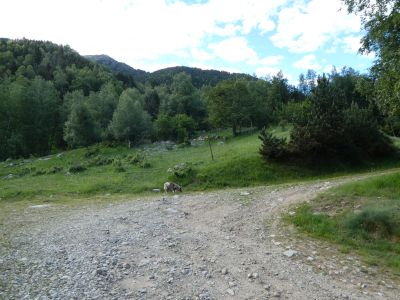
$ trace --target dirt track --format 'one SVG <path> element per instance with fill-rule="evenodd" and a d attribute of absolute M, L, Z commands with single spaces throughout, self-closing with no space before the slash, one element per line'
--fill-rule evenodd
<path fill-rule="evenodd" d="M 333 182 L 318 182 L 288 186 L 230 190 L 190 195 L 169 195 L 165 200 L 160 193 L 152 199 L 135 200 L 98 207 L 92 206 L 73 208 L 62 206 L 27 207 L 23 213 L 12 215 L 1 225 L 3 230 L 14 232 L 9 236 L 10 244 L 0 247 L 0 299 L 66 299 L 248 299 L 400 299 L 399 280 L 370 267 L 364 266 L 354 255 L 341 253 L 334 247 L 311 239 L 303 240 L 289 228 L 284 228 L 280 222 L 280 214 L 291 204 L 309 199 L 321 191 L 348 179 Z M 297 251 L 296 255 L 289 257 L 283 254 L 289 249 Z"/>

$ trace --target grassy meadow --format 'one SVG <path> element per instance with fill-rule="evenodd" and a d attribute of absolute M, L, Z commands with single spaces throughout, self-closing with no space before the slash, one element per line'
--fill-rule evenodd
<path fill-rule="evenodd" d="M 0 203 L 19 200 L 38 201 L 50 201 L 79 199 L 105 195 L 122 195 L 138 193 L 151 193 L 152 189 L 161 189 L 165 181 L 172 180 L 184 186 L 184 191 L 191 191 L 232 187 L 239 187 L 281 183 L 302 180 L 308 180 L 399 166 L 397 161 L 381 161 L 355 167 L 322 164 L 312 168 L 279 163 L 265 163 L 257 152 L 260 146 L 257 132 L 249 133 L 233 138 L 226 132 L 221 132 L 220 139 L 212 142 L 214 160 L 211 159 L 210 150 L 207 141 L 197 141 L 193 147 L 177 147 L 163 142 L 129 149 L 123 146 L 113 147 L 94 146 L 87 148 L 82 148 L 51 155 L 47 157 L 11 160 L 0 163 Z M 289 129 L 277 127 L 270 130 L 277 136 L 289 136 Z"/>

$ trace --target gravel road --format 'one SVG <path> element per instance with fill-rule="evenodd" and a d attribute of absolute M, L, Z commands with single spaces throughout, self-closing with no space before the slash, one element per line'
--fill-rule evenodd
<path fill-rule="evenodd" d="M 73 206 L 57 205 L 28 206 L 23 210 L 12 213 L 0 224 L 3 235 L 8 242 L 0 244 L 0 299 L 348 299 L 400 299 L 399 278 L 365 265 L 354 255 L 341 253 L 336 247 L 318 241 L 301 237 L 290 228 L 281 225 L 280 216 L 292 204 L 310 199 L 319 192 L 345 180 L 243 189 L 232 189 L 208 193 L 169 195 L 163 199 L 162 193 L 147 199 L 133 199 L 110 204 Z"/>

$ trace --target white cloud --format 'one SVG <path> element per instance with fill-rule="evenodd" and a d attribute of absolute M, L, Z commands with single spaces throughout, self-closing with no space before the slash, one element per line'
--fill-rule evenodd
<path fill-rule="evenodd" d="M 213 50 L 214 55 L 225 60 L 229 62 L 242 62 L 244 61 L 258 59 L 257 54 L 248 44 L 247 38 L 241 37 L 232 37 L 209 45 L 208 48 Z"/>
<path fill-rule="evenodd" d="M 343 38 L 343 47 L 345 52 L 348 53 L 357 53 L 361 46 L 361 36 L 357 36 L 351 35 Z"/>
<path fill-rule="evenodd" d="M 303 57 L 303 58 L 295 62 L 293 65 L 294 68 L 303 70 L 304 71 L 311 69 L 317 71 L 321 69 L 322 68 L 320 64 L 318 63 L 316 59 L 316 55 L 312 54 L 310 54 Z"/>
<path fill-rule="evenodd" d="M 346 9 L 342 8 L 341 0 L 313 0 L 307 1 L 303 0 L 295 1 L 293 6 L 282 9 L 279 13 L 277 31 L 271 38 L 274 45 L 280 48 L 288 48 L 289 51 L 299 53 L 312 52 L 323 47 L 329 41 L 344 33 L 355 33 L 360 31 L 360 18 L 354 15 L 348 15 Z"/>
<path fill-rule="evenodd" d="M 162 55 L 173 55 L 187 53 L 187 49 L 195 48 L 206 43 L 206 39 L 214 36 L 231 37 L 239 33 L 248 33 L 252 30 L 257 29 L 266 32 L 274 29 L 275 25 L 271 18 L 279 6 L 287 0 L 268 1 L 260 0 L 210 0 L 206 2 L 188 4 L 183 1 L 145 0 L 124 0 L 120 1 L 106 0 L 72 0 L 68 1 L 54 0 L 1 0 L 0 9 L 3 13 L 0 22 L 0 36 L 14 38 L 25 38 L 50 40 L 57 43 L 68 44 L 83 54 L 91 54 L 106 53 L 117 58 L 130 57 L 137 60 L 144 59 L 156 59 Z"/>

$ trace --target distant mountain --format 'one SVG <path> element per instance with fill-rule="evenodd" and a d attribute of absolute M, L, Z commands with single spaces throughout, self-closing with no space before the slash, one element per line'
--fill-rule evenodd
<path fill-rule="evenodd" d="M 209 70 L 204 70 L 196 68 L 181 66 L 172 67 L 163 69 L 150 73 L 139 69 L 135 69 L 128 65 L 117 61 L 106 55 L 87 55 L 85 57 L 92 61 L 96 62 L 110 69 L 117 77 L 117 78 L 123 75 L 127 75 L 132 77 L 134 81 L 142 83 L 148 82 L 153 85 L 170 84 L 172 81 L 173 76 L 179 73 L 184 72 L 191 75 L 193 84 L 197 89 L 204 85 L 209 85 L 214 86 L 219 82 L 225 80 L 242 78 L 251 79 L 255 79 L 254 77 L 247 74 L 237 73 L 230 73 L 225 71 Z M 120 79 L 124 81 L 121 77 Z"/>
<path fill-rule="evenodd" d="M 131 76 L 137 82 L 139 82 L 144 83 L 148 77 L 149 73 L 145 71 L 139 69 L 135 69 L 125 63 L 119 62 L 109 56 L 103 54 L 101 55 L 86 55 L 85 57 L 91 61 L 96 62 L 106 67 L 111 70 L 114 74 L 119 75 L 117 74 L 122 74 Z"/>
<path fill-rule="evenodd" d="M 156 85 L 164 83 L 170 84 L 172 81 L 173 76 L 179 73 L 184 72 L 191 75 L 193 84 L 197 89 L 204 85 L 209 85 L 214 86 L 221 81 L 231 79 L 237 79 L 242 78 L 251 79 L 255 79 L 254 77 L 247 74 L 239 73 L 230 73 L 225 71 L 211 70 L 204 70 L 196 68 L 181 66 L 162 69 L 149 74 L 148 80 L 151 84 Z"/>

